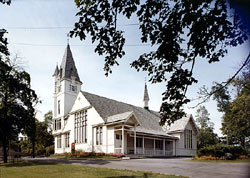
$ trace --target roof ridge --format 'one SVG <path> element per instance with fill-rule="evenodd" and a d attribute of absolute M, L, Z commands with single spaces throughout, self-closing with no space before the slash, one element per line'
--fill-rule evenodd
<path fill-rule="evenodd" d="M 98 97 L 100 97 L 110 100 L 124 104 L 128 105 L 132 107 L 136 107 L 142 109 L 146 111 L 149 111 L 152 115 L 153 113 L 151 112 L 156 112 L 158 111 L 148 110 L 144 109 L 143 107 L 137 106 L 127 103 L 120 101 L 110 98 L 109 98 L 95 94 L 85 91 L 83 91 L 81 90 L 82 93 L 86 93 L 97 96 Z M 155 115 L 158 117 L 160 116 Z"/>

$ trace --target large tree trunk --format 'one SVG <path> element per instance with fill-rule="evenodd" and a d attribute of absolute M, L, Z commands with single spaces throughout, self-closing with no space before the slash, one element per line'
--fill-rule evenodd
<path fill-rule="evenodd" d="M 2 140 L 3 151 L 4 161 L 4 163 L 7 163 L 7 156 L 8 158 L 7 151 L 7 142 L 5 138 Z"/>
<path fill-rule="evenodd" d="M 32 139 L 32 157 L 35 158 L 35 140 Z"/>

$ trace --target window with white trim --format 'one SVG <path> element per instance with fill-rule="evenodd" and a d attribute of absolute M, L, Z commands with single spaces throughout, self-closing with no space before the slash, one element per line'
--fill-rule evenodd
<path fill-rule="evenodd" d="M 65 136 L 65 147 L 68 148 L 70 147 L 70 133 L 66 133 Z"/>
<path fill-rule="evenodd" d="M 74 85 L 70 85 L 70 91 L 77 92 L 77 86 Z"/>
<path fill-rule="evenodd" d="M 62 144 L 61 146 L 61 135 L 58 135 L 57 138 L 57 148 L 61 148 Z"/>
<path fill-rule="evenodd" d="M 60 100 L 58 100 L 58 116 L 60 113 Z"/>
<path fill-rule="evenodd" d="M 192 134 L 192 130 L 186 129 L 184 131 L 184 148 L 191 149 L 192 149 L 192 139 L 193 141 Z"/>
<path fill-rule="evenodd" d="M 55 119 L 53 122 L 53 128 L 54 130 L 58 130 L 61 129 L 61 119 Z"/>
<path fill-rule="evenodd" d="M 75 113 L 75 118 L 74 122 L 75 120 L 74 126 L 75 124 L 75 143 L 87 143 L 87 110 L 85 110 Z"/>
<path fill-rule="evenodd" d="M 102 145 L 103 143 L 103 127 L 97 127 L 96 130 L 96 145 Z"/>

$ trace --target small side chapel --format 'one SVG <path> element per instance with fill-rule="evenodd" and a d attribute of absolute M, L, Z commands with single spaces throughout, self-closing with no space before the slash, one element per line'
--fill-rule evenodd
<path fill-rule="evenodd" d="M 68 43 L 60 67 L 57 66 L 53 75 L 55 81 L 54 96 L 53 123 L 53 133 L 55 140 L 55 153 L 62 153 L 71 152 L 71 148 L 88 152 L 121 153 L 128 155 L 133 154 L 137 155 L 160 156 L 195 156 L 197 149 L 197 136 L 199 132 L 191 114 L 176 121 L 170 126 L 161 127 L 159 124 L 160 116 L 158 112 L 152 111 L 149 107 L 149 96 L 146 83 L 145 83 L 143 102 L 144 100 L 144 107 L 140 107 L 118 101 L 84 91 L 81 90 L 82 82 L 78 74 L 69 44 Z"/>

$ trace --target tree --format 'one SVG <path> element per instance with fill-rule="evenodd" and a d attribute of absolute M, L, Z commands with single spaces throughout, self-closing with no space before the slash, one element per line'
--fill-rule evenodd
<path fill-rule="evenodd" d="M 47 150 L 49 147 L 54 145 L 54 138 L 52 134 L 52 129 L 51 131 L 48 124 L 45 120 L 49 118 L 45 118 L 53 112 L 49 111 L 44 116 L 45 121 L 40 122 L 36 118 L 35 123 L 35 128 L 32 133 L 32 137 L 28 137 L 28 140 L 25 140 L 21 142 L 23 152 L 25 152 L 29 154 L 32 153 L 33 157 L 35 155 L 47 155 L 49 154 Z"/>
<path fill-rule="evenodd" d="M 53 114 L 51 109 L 49 112 L 48 110 L 48 112 L 44 114 L 44 122 L 47 126 L 47 127 L 51 132 L 52 130 L 52 122 Z"/>
<path fill-rule="evenodd" d="M 74 28 L 70 33 L 71 36 L 79 37 L 82 41 L 86 39 L 87 34 L 89 34 L 93 43 L 98 43 L 94 51 L 100 55 L 105 55 L 105 62 L 104 69 L 106 77 L 112 72 L 111 67 L 119 64 L 117 59 L 122 58 L 125 54 L 123 48 L 125 43 L 124 32 L 118 29 L 117 23 L 121 15 L 129 19 L 132 15 L 137 16 L 139 28 L 141 31 L 141 42 L 152 46 L 157 49 L 141 55 L 131 63 L 131 67 L 134 67 L 138 71 L 142 70 L 147 72 L 151 83 L 166 82 L 166 90 L 163 94 L 162 104 L 160 109 L 161 117 L 161 126 L 166 122 L 170 124 L 184 115 L 183 105 L 191 101 L 186 97 L 187 87 L 198 81 L 193 76 L 193 72 L 196 61 L 200 58 L 205 58 L 210 63 L 219 61 L 227 52 L 227 47 L 241 44 L 248 39 L 248 30 L 243 23 L 237 14 L 237 11 L 234 12 L 234 19 L 230 18 L 230 14 L 226 0 L 197 0 L 193 1 L 181 0 L 157 0 L 148 0 L 144 1 L 136 0 L 75 0 L 76 5 L 79 10 L 76 15 L 79 19 Z M 170 77 L 166 76 L 168 72 L 172 75 Z M 231 5 L 235 2 L 232 0 Z"/>
<path fill-rule="evenodd" d="M 250 138 L 250 119 L 249 121 L 250 115 L 250 62 L 248 62 L 246 66 L 245 70 L 242 71 L 241 75 L 231 82 L 231 86 L 236 90 L 236 97 L 232 100 L 227 87 L 220 90 L 214 96 L 214 98 L 217 102 L 217 106 L 219 111 L 224 113 L 223 118 L 222 127 L 221 129 L 223 134 L 227 136 L 227 141 L 230 145 L 230 143 L 240 143 L 241 147 L 245 148 L 246 140 Z M 217 85 L 212 88 L 218 88 Z"/>
<path fill-rule="evenodd" d="M 10 60 L 8 58 L 4 61 L 3 57 L 0 61 L 0 139 L 2 143 L 3 147 L 4 160 L 5 164 L 7 161 L 7 150 L 8 142 L 16 137 L 18 134 L 26 129 L 34 118 L 34 110 L 33 103 L 37 103 L 37 96 L 35 93 L 35 91 L 30 88 L 30 75 L 26 72 L 17 68 L 16 66 L 11 64 Z"/>
<path fill-rule="evenodd" d="M 206 106 L 201 106 L 197 109 L 196 113 L 195 118 L 196 116 L 196 121 L 198 125 L 200 134 L 199 135 L 197 139 L 198 145 L 197 144 L 198 149 L 211 145 L 216 145 L 214 144 L 218 143 L 218 139 L 217 134 L 215 134 L 213 130 L 214 130 L 214 123 L 210 121 L 209 115 L 210 115 L 205 107 Z"/>
<path fill-rule="evenodd" d="M 35 91 L 30 88 L 30 76 L 28 73 L 21 69 L 13 63 L 11 61 L 9 58 L 9 52 L 7 46 L 8 43 L 6 38 L 3 36 L 8 32 L 4 29 L 0 29 L 0 142 L 2 143 L 4 159 L 4 163 L 8 162 L 7 161 L 7 154 L 8 142 L 9 142 L 17 137 L 19 133 L 28 131 L 32 129 L 35 118 L 34 115 L 34 109 L 33 104 L 39 102 Z M 11 0 L 0 0 L 0 3 L 10 5 Z M 31 133 L 27 132 L 28 136 Z"/>

